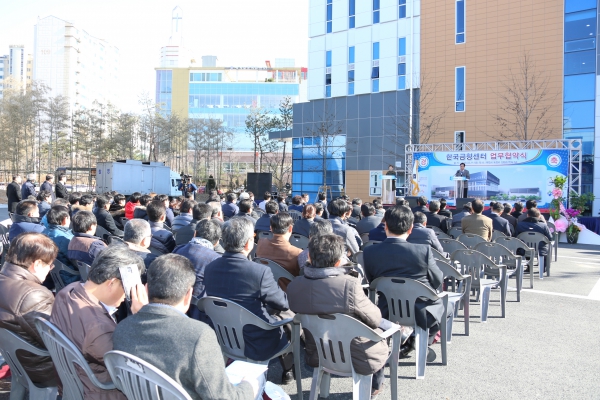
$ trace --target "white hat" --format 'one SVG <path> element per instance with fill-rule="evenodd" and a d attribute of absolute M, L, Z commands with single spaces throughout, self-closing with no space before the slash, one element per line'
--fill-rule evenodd
<path fill-rule="evenodd" d="M 249 199 L 249 194 L 246 192 L 244 192 L 240 194 L 239 199 L 242 200 Z"/>

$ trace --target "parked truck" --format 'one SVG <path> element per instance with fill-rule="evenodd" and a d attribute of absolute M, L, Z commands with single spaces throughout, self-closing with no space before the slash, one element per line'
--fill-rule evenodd
<path fill-rule="evenodd" d="M 125 195 L 130 195 L 135 192 L 165 194 L 172 196 L 182 195 L 178 188 L 181 181 L 181 176 L 177 172 L 173 171 L 162 162 L 144 162 L 136 160 L 119 160 L 114 162 L 101 162 L 97 163 L 96 174 L 96 190 L 99 194 L 113 190 Z"/>

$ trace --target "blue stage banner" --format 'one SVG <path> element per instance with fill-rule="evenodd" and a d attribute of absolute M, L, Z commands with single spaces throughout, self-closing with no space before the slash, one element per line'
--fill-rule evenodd
<path fill-rule="evenodd" d="M 490 201 L 499 201 L 511 203 L 533 199 L 538 200 L 538 208 L 543 209 L 548 208 L 552 199 L 550 192 L 554 186 L 550 180 L 557 175 L 568 177 L 569 157 L 568 150 L 547 149 L 541 150 L 454 152 L 419 152 L 413 154 L 413 169 L 411 179 L 413 196 L 425 196 L 429 199 L 438 200 L 445 197 L 449 205 L 454 206 L 456 202 L 455 183 L 452 179 L 459 169 L 460 163 L 465 163 L 465 168 L 470 174 L 467 197 L 480 198 L 488 206 Z"/>

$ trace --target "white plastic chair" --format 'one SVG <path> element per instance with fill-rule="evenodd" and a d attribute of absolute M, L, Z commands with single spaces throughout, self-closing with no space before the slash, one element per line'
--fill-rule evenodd
<path fill-rule="evenodd" d="M 79 350 L 60 330 L 47 320 L 38 317 L 35 321 L 36 327 L 51 356 L 63 386 L 63 399 L 68 400 L 84 400 L 84 386 L 78 375 L 78 371 L 84 372 L 93 385 L 104 390 L 111 390 L 116 388 L 112 382 L 104 383 L 100 382 L 90 368 L 87 362 Z"/>
<path fill-rule="evenodd" d="M 198 308 L 204 311 L 211 320 L 223 355 L 231 359 L 264 364 L 268 364 L 270 360 L 282 355 L 292 352 L 295 340 L 295 335 L 292 335 L 292 340 L 280 351 L 267 360 L 251 360 L 244 355 L 245 345 L 243 330 L 244 326 L 248 325 L 252 325 L 264 330 L 271 330 L 278 329 L 285 325 L 290 325 L 291 330 L 294 330 L 292 319 L 286 319 L 272 323 L 268 323 L 241 306 L 229 300 L 211 296 L 207 296 L 198 300 Z M 297 388 L 299 398 L 302 398 L 301 375 L 301 369 L 300 362 L 296 362 L 296 357 L 299 357 L 299 353 L 293 355 L 295 359 L 294 365 Z"/>
<path fill-rule="evenodd" d="M 260 231 L 256 233 L 258 240 L 259 240 L 264 238 L 269 239 L 273 238 L 273 233 L 270 231 Z"/>
<path fill-rule="evenodd" d="M 507 265 L 497 265 L 489 258 L 480 252 L 473 250 L 456 250 L 451 256 L 453 266 L 458 262 L 461 269 L 461 274 L 468 274 L 472 276 L 471 288 L 478 291 L 477 300 L 481 295 L 481 322 L 487 321 L 491 288 L 500 285 L 501 287 L 501 308 L 502 318 L 505 318 L 506 308 L 506 276 Z M 499 270 L 500 280 L 486 279 L 483 276 L 485 268 L 490 271 Z"/>
<path fill-rule="evenodd" d="M 66 285 L 63 280 L 59 273 L 61 270 L 69 273 L 73 275 L 80 275 L 80 273 L 68 267 L 57 259 L 54 262 L 54 267 L 50 271 L 51 278 L 54 282 L 56 291 L 57 292 L 63 289 Z"/>
<path fill-rule="evenodd" d="M 435 291 L 420 282 L 411 279 L 398 277 L 380 277 L 371 282 L 369 289 L 371 299 L 375 304 L 375 293 L 380 292 L 385 296 L 388 306 L 389 315 L 388 319 L 402 326 L 409 326 L 413 327 L 415 333 L 416 353 L 416 379 L 424 379 L 426 360 L 428 349 L 428 337 L 429 329 L 423 329 L 416 325 L 415 310 L 415 303 L 418 297 L 425 298 L 433 301 L 442 300 L 444 311 L 442 318 L 440 322 L 442 355 L 442 364 L 447 366 L 447 321 L 448 299 L 447 293 L 436 294 Z"/>
<path fill-rule="evenodd" d="M 326 315 L 318 315 L 296 314 L 294 318 L 295 325 L 300 325 L 311 333 L 315 341 L 320 365 L 314 369 L 310 395 L 310 400 L 318 400 L 320 391 L 321 397 L 328 397 L 329 393 L 330 375 L 347 376 L 353 376 L 353 400 L 370 399 L 372 375 L 360 375 L 354 371 L 350 349 L 352 340 L 357 337 L 362 337 L 377 343 L 392 336 L 392 351 L 389 357 L 391 389 L 391 399 L 397 399 L 397 373 L 400 342 L 400 330 L 401 326 L 397 325 L 380 334 L 354 318 L 347 315 L 337 313 Z M 296 355 L 300 350 L 299 337 L 296 337 L 294 351 Z M 294 335 L 299 336 L 297 328 Z"/>
<path fill-rule="evenodd" d="M 493 230 L 492 235 L 492 241 L 495 241 L 495 239 L 502 236 L 507 236 L 502 232 L 497 230 Z"/>
<path fill-rule="evenodd" d="M 108 371 L 116 387 L 124 393 L 128 400 L 146 400 L 150 399 L 173 400 L 192 400 L 188 393 L 176 382 L 166 374 L 157 368 L 143 360 L 130 354 L 120 351 L 109 351 L 104 356 L 104 361 Z"/>
<path fill-rule="evenodd" d="M 42 387 L 32 382 L 19 360 L 16 353 L 24 351 L 39 356 L 43 356 L 50 357 L 49 352 L 34 346 L 26 341 L 16 334 L 5 329 L 0 329 L 0 352 L 10 368 L 11 374 L 11 385 L 10 400 L 26 400 L 26 391 L 29 391 L 29 398 L 37 400 L 55 400 L 57 395 L 57 387 Z"/>
<path fill-rule="evenodd" d="M 431 249 L 434 257 L 434 259 L 447 260 L 449 259 L 445 256 L 445 255 L 441 253 L 437 250 L 434 248 Z"/>
<path fill-rule="evenodd" d="M 522 257 L 514 254 L 507 248 L 496 242 L 479 243 L 474 249 L 484 254 L 497 264 L 503 264 L 512 268 L 507 269 L 507 273 L 506 277 L 507 279 L 513 276 L 516 278 L 516 284 L 517 302 L 521 302 L 521 295 L 523 276 L 523 272 Z M 494 271 L 485 271 L 485 274 L 489 276 L 496 276 Z"/>
<path fill-rule="evenodd" d="M 538 257 L 539 275 L 539 279 L 544 279 L 544 269 L 546 269 L 546 276 L 550 278 L 550 269 L 552 254 L 552 243 L 547 237 L 542 234 L 538 232 L 523 232 L 516 237 L 524 242 L 530 248 L 534 249 L 534 255 Z M 546 243 L 548 251 L 548 256 L 543 256 L 539 255 L 539 245 L 540 241 Z M 545 257 L 550 257 L 546 266 Z"/>
<path fill-rule="evenodd" d="M 288 210 L 289 215 L 291 216 L 294 222 L 294 223 L 301 219 L 302 217 L 302 213 L 298 211 L 294 210 Z"/>
<path fill-rule="evenodd" d="M 444 275 L 444 279 L 452 278 L 460 283 L 459 284 L 456 292 L 443 292 L 448 294 L 448 302 L 454 311 L 453 315 L 448 319 L 448 325 L 447 344 L 451 343 L 452 330 L 454 319 L 457 315 L 461 304 L 463 309 L 465 328 L 465 335 L 469 336 L 470 317 L 469 306 L 469 297 L 471 289 L 471 283 L 472 277 L 469 275 L 463 275 L 448 262 L 440 259 L 436 259 L 436 263 Z"/>
<path fill-rule="evenodd" d="M 533 288 L 533 279 L 534 275 L 533 271 L 533 267 L 535 256 L 535 250 L 531 248 L 525 243 L 521 240 L 517 238 L 513 237 L 500 237 L 496 239 L 495 243 L 498 243 L 510 250 L 514 255 L 519 255 L 516 253 L 520 250 L 523 254 L 521 258 L 521 264 L 524 269 L 527 265 L 529 267 L 530 283 L 530 288 Z"/>
<path fill-rule="evenodd" d="M 560 234 L 556 229 L 555 224 L 551 222 L 547 222 L 547 225 L 553 237 L 552 244 L 554 248 L 554 261 L 557 262 L 557 256 L 559 240 L 559 234 Z"/>
<path fill-rule="evenodd" d="M 76 262 L 79 272 L 81 276 L 81 281 L 83 282 L 87 281 L 89 273 L 91 269 L 90 265 L 78 260 Z"/>
<path fill-rule="evenodd" d="M 446 239 L 440 238 L 439 241 L 444 251 L 450 254 L 457 250 L 467 249 L 467 246 L 455 239 Z"/>
<path fill-rule="evenodd" d="M 363 250 L 367 247 L 381 243 L 381 241 L 368 241 L 362 245 L 361 250 Z"/>
<path fill-rule="evenodd" d="M 279 279 L 282 278 L 289 279 L 287 280 L 292 281 L 295 277 L 287 270 L 277 263 L 271 260 L 265 258 L 255 257 L 252 261 L 269 267 L 270 268 L 276 282 L 279 282 Z"/>
<path fill-rule="evenodd" d="M 294 246 L 303 250 L 307 248 L 309 243 L 309 238 L 299 234 L 292 234 L 289 239 L 290 244 Z"/>
<path fill-rule="evenodd" d="M 472 249 L 478 244 L 483 242 L 487 242 L 487 240 L 480 236 L 475 234 L 464 233 L 458 237 L 457 240 L 466 246 L 467 248 Z"/>
<path fill-rule="evenodd" d="M 455 239 L 462 234 L 462 229 L 460 226 L 457 226 L 453 227 L 449 230 L 448 235 Z"/>

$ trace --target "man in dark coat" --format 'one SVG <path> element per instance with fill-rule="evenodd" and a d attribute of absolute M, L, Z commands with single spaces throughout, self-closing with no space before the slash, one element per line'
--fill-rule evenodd
<path fill-rule="evenodd" d="M 538 232 L 547 237 L 550 242 L 553 238 L 545 221 L 541 220 L 541 214 L 537 208 L 532 208 L 527 211 L 527 218 L 526 218 L 518 223 L 516 232 L 517 236 L 524 232 Z M 538 247 L 538 252 L 540 256 L 545 256 L 545 267 L 549 266 L 552 258 L 551 255 L 549 257 L 548 245 L 544 242 L 539 242 Z"/>
<path fill-rule="evenodd" d="M 51 193 L 53 199 L 55 198 L 54 193 L 53 186 L 54 176 L 49 174 L 47 175 L 46 176 L 46 181 L 42 183 L 40 187 L 40 191 L 44 190 L 49 192 L 50 193 Z"/>
<path fill-rule="evenodd" d="M 512 207 L 509 203 L 504 203 L 504 207 L 503 212 L 501 215 L 501 217 L 507 220 L 512 226 L 513 230 L 513 235 L 516 231 L 517 223 L 518 223 L 517 218 L 516 218 L 512 215 L 511 214 Z"/>
<path fill-rule="evenodd" d="M 493 207 L 496 203 L 495 201 L 491 201 L 489 205 L 489 208 L 484 210 L 482 213 L 482 215 L 489 217 L 491 216 Z"/>
<path fill-rule="evenodd" d="M 55 194 L 56 198 L 61 198 L 68 199 L 68 192 L 65 185 L 66 183 L 66 174 L 62 173 L 59 176 L 59 181 L 56 183 L 55 188 Z"/>
<path fill-rule="evenodd" d="M 443 248 L 440 243 L 435 233 L 432 229 L 426 227 L 427 225 L 427 218 L 425 214 L 418 212 L 414 214 L 414 219 L 413 228 L 411 233 L 406 240 L 410 243 L 425 244 L 430 246 L 438 251 L 443 254 L 444 252 Z"/>
<path fill-rule="evenodd" d="M 27 180 L 21 187 L 21 198 L 24 200 L 28 198 L 30 196 L 36 197 L 35 185 L 34 184 L 35 178 L 35 174 L 28 174 L 27 176 Z"/>
<path fill-rule="evenodd" d="M 229 218 L 233 217 L 233 216 L 239 212 L 239 208 L 236 204 L 237 195 L 234 193 L 228 193 L 227 196 L 227 201 L 222 207 L 223 216 Z"/>
<path fill-rule="evenodd" d="M 434 226 L 439 228 L 445 233 L 447 233 L 449 225 L 451 225 L 451 221 L 446 217 L 439 215 L 438 212 L 440 208 L 440 204 L 439 201 L 432 200 L 429 204 L 429 212 L 425 214 L 427 218 L 427 224 L 430 226 Z"/>
<path fill-rule="evenodd" d="M 13 176 L 12 182 L 7 186 L 6 192 L 8 200 L 8 212 L 15 213 L 17 205 L 22 199 L 21 190 L 21 185 L 22 179 L 20 175 Z"/>
<path fill-rule="evenodd" d="M 421 196 L 417 198 L 417 206 L 411 209 L 413 213 L 417 212 L 421 212 L 426 214 L 430 212 L 430 211 L 427 207 L 427 199 L 425 196 Z"/>
<path fill-rule="evenodd" d="M 385 241 L 375 246 L 370 246 L 364 249 L 364 266 L 366 278 L 370 282 L 380 277 L 402 277 L 416 280 L 436 291 L 440 288 L 443 281 L 443 273 L 437 266 L 431 249 L 428 245 L 408 243 L 406 240 L 412 232 L 414 217 L 413 212 L 407 206 L 396 206 L 386 210 L 384 218 L 385 229 L 387 237 Z M 424 329 L 429 328 L 429 346 L 433 343 L 436 334 L 440 328 L 439 324 L 443 315 L 444 307 L 441 300 L 431 301 L 422 301 L 418 299 L 415 305 L 415 316 L 418 326 Z M 382 312 L 382 317 L 387 318 L 389 314 L 388 310 L 387 301 L 384 296 L 380 295 L 378 305 Z M 435 354 L 430 347 L 428 358 L 429 363 L 435 359 Z"/>
<path fill-rule="evenodd" d="M 192 214 L 193 218 L 189 225 L 185 226 L 178 230 L 175 235 L 176 245 L 183 245 L 189 243 L 195 235 L 195 231 L 197 223 L 202 220 L 207 220 L 211 219 L 213 209 L 210 205 L 202 203 L 195 205 L 192 210 Z"/>
<path fill-rule="evenodd" d="M 260 216 L 255 225 L 255 231 L 258 232 L 264 231 L 266 232 L 270 231 L 270 218 L 279 212 L 279 207 L 276 201 L 268 201 L 264 206 L 266 213 Z"/>
<path fill-rule="evenodd" d="M 361 235 L 365 233 L 369 233 L 371 230 L 375 228 L 381 223 L 382 217 L 375 215 L 376 210 L 372 203 L 365 203 L 360 206 L 362 217 L 356 225 L 357 232 Z"/>
<path fill-rule="evenodd" d="M 161 255 L 170 253 L 174 250 L 176 243 L 171 231 L 164 229 L 164 222 L 166 218 L 166 208 L 164 204 L 165 203 L 152 201 L 146 207 L 152 234 L 150 249 Z"/>
<path fill-rule="evenodd" d="M 462 211 L 452 216 L 452 225 L 453 227 L 457 226 L 461 227 L 461 222 L 463 218 L 469 215 L 471 215 L 472 211 L 472 206 L 471 202 L 470 202 L 463 204 L 463 208 Z"/>
<path fill-rule="evenodd" d="M 204 284 L 207 296 L 215 296 L 233 301 L 267 322 L 273 323 L 280 318 L 268 312 L 287 311 L 289 308 L 286 295 L 278 286 L 270 269 L 266 266 L 249 261 L 247 257 L 254 246 L 254 225 L 246 218 L 233 218 L 223 225 L 222 239 L 225 252 L 222 257 L 217 259 L 206 266 L 204 273 Z M 259 361 L 267 360 L 286 346 L 288 341 L 282 329 L 277 329 L 266 331 L 256 327 L 249 326 L 244 329 L 245 354 L 248 358 Z M 283 363 L 284 375 L 284 381 L 293 380 L 292 374 L 293 360 L 291 352 L 279 360 Z"/>
<path fill-rule="evenodd" d="M 123 230 L 118 229 L 112 216 L 108 210 L 110 207 L 110 202 L 108 197 L 103 195 L 99 195 L 96 200 L 96 205 L 97 207 L 94 213 L 96 217 L 97 221 L 97 225 L 102 227 L 108 231 L 112 235 L 122 237 L 123 235 Z"/>
<path fill-rule="evenodd" d="M 32 200 L 22 200 L 17 206 L 16 211 L 13 217 L 14 219 L 9 231 L 9 239 L 11 240 L 15 238 L 20 234 L 24 232 L 34 232 L 41 233 L 44 231 L 45 227 L 39 224 L 39 209 L 36 201 Z"/>
<path fill-rule="evenodd" d="M 504 209 L 504 206 L 498 202 L 493 205 L 492 209 L 492 213 L 489 217 L 492 219 L 493 229 L 502 232 L 504 235 L 509 237 L 514 235 L 511 224 L 505 219 L 501 215 Z"/>
<path fill-rule="evenodd" d="M 327 209 L 327 205 L 326 194 L 324 193 L 319 193 L 318 195 L 318 199 L 316 203 L 318 203 L 322 204 L 323 208 L 323 212 L 322 217 L 323 219 L 327 219 L 329 218 L 329 214 Z"/>

